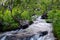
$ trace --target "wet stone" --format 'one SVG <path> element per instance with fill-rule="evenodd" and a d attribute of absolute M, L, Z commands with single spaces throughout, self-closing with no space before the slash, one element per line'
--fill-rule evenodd
<path fill-rule="evenodd" d="M 43 31 L 45 32 L 41 32 L 40 35 L 40 36 L 44 36 L 48 34 L 48 31 Z"/>

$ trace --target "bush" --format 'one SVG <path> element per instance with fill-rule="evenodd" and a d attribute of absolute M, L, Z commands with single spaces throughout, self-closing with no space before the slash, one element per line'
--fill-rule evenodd
<path fill-rule="evenodd" d="M 28 11 L 24 11 L 21 15 L 22 19 L 28 19 L 29 21 L 30 17 L 30 16 Z"/>
<path fill-rule="evenodd" d="M 60 10 L 52 10 L 48 12 L 48 17 L 50 20 L 51 18 L 53 22 L 54 34 L 57 36 L 58 40 L 60 40 L 60 22 L 59 24 L 60 20 Z"/>
<path fill-rule="evenodd" d="M 10 30 L 18 28 L 18 23 L 14 21 L 14 20 L 10 11 L 8 10 L 7 9 L 4 13 L 0 13 L 1 15 L 0 14 L 0 19 L 4 20 L 3 21 L 2 26 L 3 24 L 2 31 Z"/>

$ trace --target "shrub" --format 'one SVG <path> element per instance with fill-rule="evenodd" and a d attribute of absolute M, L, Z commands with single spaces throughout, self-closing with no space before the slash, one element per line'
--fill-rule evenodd
<path fill-rule="evenodd" d="M 18 23 L 13 20 L 15 19 L 13 19 L 10 11 L 8 10 L 6 10 L 2 15 L 1 13 L 2 17 L 1 17 L 3 20 L 3 24 L 2 31 L 10 30 L 14 29 L 18 27 Z"/>
<path fill-rule="evenodd" d="M 51 18 L 53 22 L 54 34 L 57 36 L 58 40 L 60 40 L 60 22 L 59 24 L 60 20 L 60 10 L 52 10 L 48 12 L 48 17 L 50 20 Z"/>

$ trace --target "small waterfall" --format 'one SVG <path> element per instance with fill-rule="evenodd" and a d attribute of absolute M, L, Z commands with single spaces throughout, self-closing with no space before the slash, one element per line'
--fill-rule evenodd
<path fill-rule="evenodd" d="M 5 35 L 2 39 L 1 37 L 1 40 L 5 40 L 6 36 Z"/>
<path fill-rule="evenodd" d="M 40 15 L 38 18 L 35 14 L 35 19 L 34 16 L 33 17 L 34 19 L 33 20 L 34 23 L 28 27 L 29 28 L 22 30 L 24 29 L 12 31 L 3 33 L 0 35 L 0 40 L 55 40 L 54 36 L 52 32 L 53 28 L 52 29 L 52 24 L 50 23 L 46 23 L 46 22 L 43 18 L 42 20 Z"/>

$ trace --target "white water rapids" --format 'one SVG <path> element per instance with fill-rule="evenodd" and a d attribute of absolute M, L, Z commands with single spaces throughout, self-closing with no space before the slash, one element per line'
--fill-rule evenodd
<path fill-rule="evenodd" d="M 35 22 L 26 29 L 23 30 L 21 29 L 22 30 L 10 31 L 10 32 L 5 32 L 5 33 L 0 34 L 0 40 L 55 40 L 53 33 L 52 32 L 53 31 L 52 23 L 46 23 L 45 19 L 41 19 L 41 16 L 37 17 L 36 20 L 32 21 Z M 49 32 L 45 35 L 44 36 L 41 36 L 42 33 L 40 33 L 45 31 Z M 24 36 L 30 36 L 31 37 L 23 38 Z M 13 35 L 13 38 L 12 38 L 12 35 Z M 33 36 L 30 36 L 30 35 L 33 35 Z M 23 35 L 23 36 L 22 36 Z M 21 37 L 22 37 L 22 38 Z"/>

